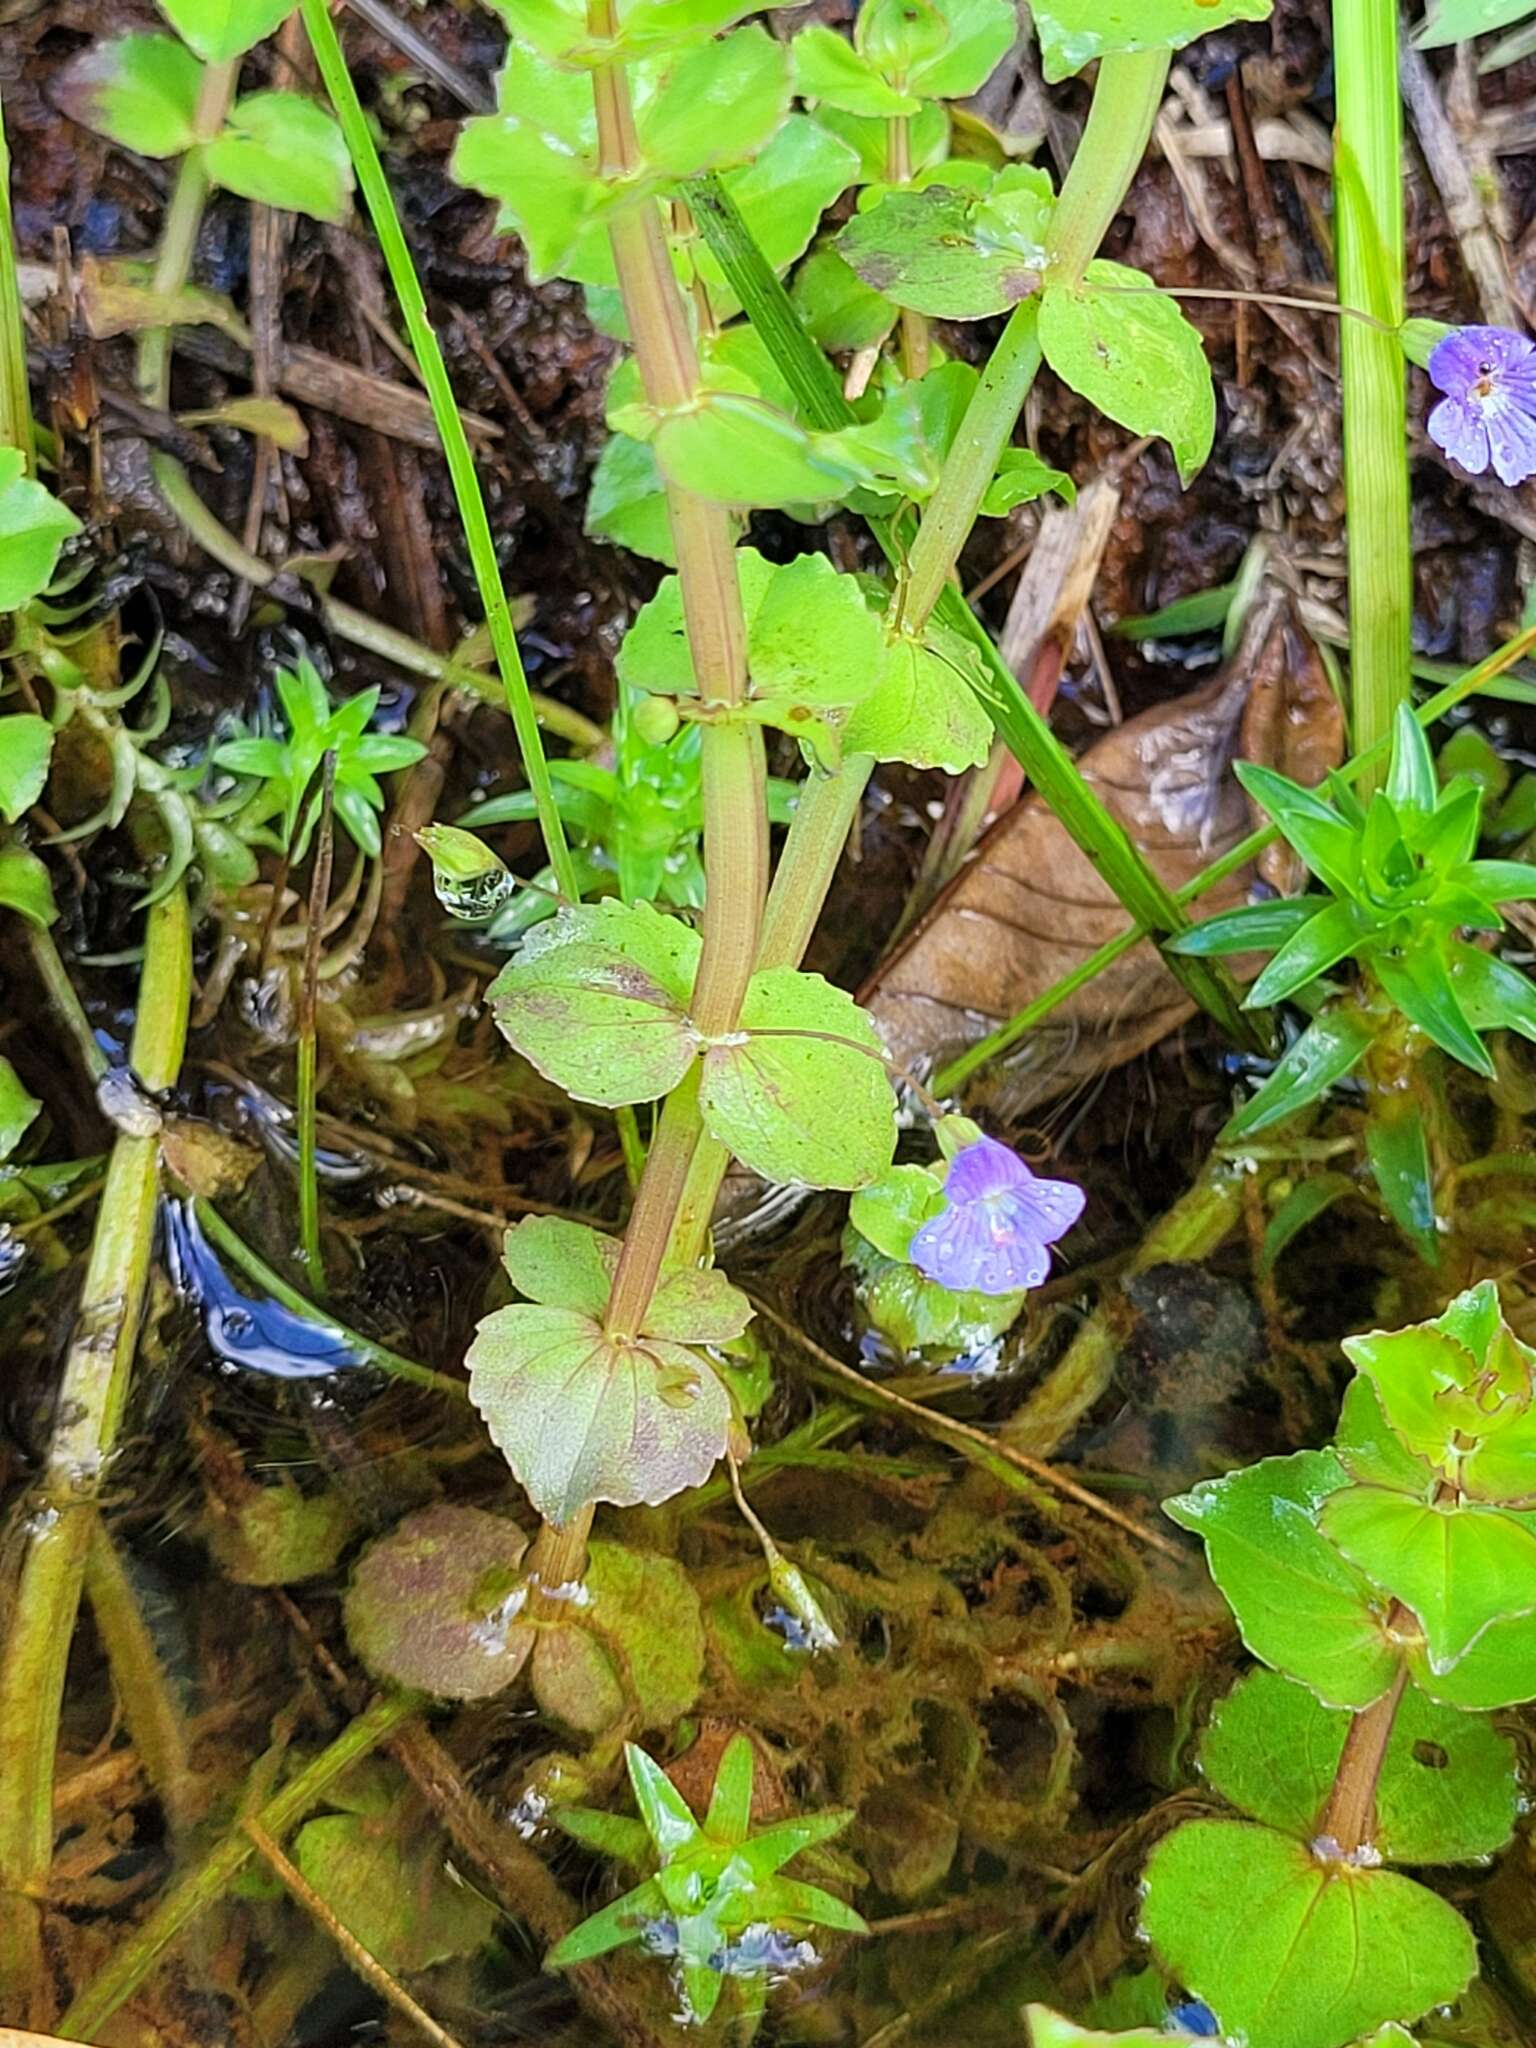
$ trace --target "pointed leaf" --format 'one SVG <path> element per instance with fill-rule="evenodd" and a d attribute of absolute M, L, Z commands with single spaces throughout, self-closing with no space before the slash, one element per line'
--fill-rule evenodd
<path fill-rule="evenodd" d="M 28 849 L 13 846 L 0 849 L 0 907 L 12 910 L 45 931 L 57 920 L 58 915 L 48 871 L 40 859 Z"/>
<path fill-rule="evenodd" d="M 1366 1149 L 1372 1173 L 1389 1215 L 1415 1244 L 1421 1257 L 1431 1266 L 1439 1264 L 1439 1247 L 1432 1164 L 1423 1120 L 1413 1101 L 1388 1099 L 1372 1102 L 1366 1125 Z"/>
<path fill-rule="evenodd" d="M 1385 791 L 1392 803 L 1427 814 L 1434 809 L 1440 793 L 1438 777 L 1424 730 L 1407 705 L 1399 705 L 1395 717 L 1391 762 Z"/>
<path fill-rule="evenodd" d="M 669 1861 L 699 1835 L 698 1824 L 680 1794 L 660 1766 L 643 1750 L 633 1743 L 626 1743 L 624 1751 L 626 1764 L 642 1820 L 664 1862 Z"/>
<path fill-rule="evenodd" d="M 795 1857 L 807 1849 L 833 1838 L 848 1826 L 853 1816 L 848 1810 L 833 1810 L 781 1822 L 762 1831 L 743 1844 L 742 1856 L 753 1875 L 760 1882 L 776 1875 Z"/>
<path fill-rule="evenodd" d="M 0 447 L 0 613 L 16 611 L 46 589 L 54 574 L 63 542 L 81 530 L 80 521 L 39 483 L 25 475 L 23 458 L 19 449 Z"/>
<path fill-rule="evenodd" d="M 1499 1028 L 1511 1029 L 1528 1039 L 1536 1040 L 1536 986 L 1522 971 L 1478 947 L 1453 941 L 1448 954 L 1452 989 L 1461 1011 L 1473 1029 L 1483 1031 Z"/>
<path fill-rule="evenodd" d="M 1301 1108 L 1320 1099 L 1359 1062 L 1373 1038 L 1369 1024 L 1353 1009 L 1338 1007 L 1323 1011 L 1282 1057 L 1255 1096 L 1230 1119 L 1223 1136 L 1230 1141 L 1253 1136 L 1281 1122 Z"/>
<path fill-rule="evenodd" d="M 1413 1451 L 1394 1426 L 1375 1384 L 1362 1370 L 1346 1389 L 1332 1448 L 1353 1479 L 1362 1484 L 1387 1488 L 1427 1501 L 1432 1497 L 1437 1481 L 1436 1466 Z"/>
<path fill-rule="evenodd" d="M 991 747 L 992 724 L 966 677 L 974 672 L 974 655 L 965 643 L 941 626 L 931 624 L 921 640 L 901 632 L 887 638 L 883 673 L 873 692 L 853 709 L 843 729 L 844 753 L 868 753 L 880 760 L 900 760 L 917 767 L 938 768 L 957 774 L 984 762 Z"/>
<path fill-rule="evenodd" d="M 272 33 L 293 10 L 295 0 L 159 0 L 161 10 L 187 45 L 207 63 L 222 63 L 239 56 Z"/>
<path fill-rule="evenodd" d="M 717 1840 L 734 1844 L 744 1841 L 750 1828 L 755 1767 L 753 1745 L 745 1734 L 736 1734 L 727 1745 L 719 1763 L 704 1826 L 705 1831 Z"/>
<path fill-rule="evenodd" d="M 640 1938 L 645 1925 L 665 1920 L 669 1909 L 656 1881 L 650 1878 L 573 1928 L 545 1957 L 546 1969 L 560 1969 L 589 1961 Z"/>
<path fill-rule="evenodd" d="M 1285 941 L 1255 982 L 1243 1007 L 1258 1010 L 1288 997 L 1353 952 L 1361 932 L 1361 920 L 1352 902 L 1340 901 L 1322 907 Z"/>
<path fill-rule="evenodd" d="M 1214 915 L 1168 941 L 1165 949 L 1185 956 L 1199 957 L 1280 948 L 1328 906 L 1321 897 L 1311 896 L 1248 905 Z"/>
<path fill-rule="evenodd" d="M 53 743 L 53 729 L 45 719 L 29 712 L 0 716 L 0 813 L 12 825 L 41 797 L 47 778 Z"/>
<path fill-rule="evenodd" d="M 1369 962 L 1372 973 L 1403 1014 L 1447 1053 L 1475 1071 L 1492 1079 L 1495 1071 L 1491 1057 L 1460 1007 L 1441 947 L 1433 937 L 1409 949 L 1372 951 Z"/>
<path fill-rule="evenodd" d="M 858 53 L 844 37 L 824 24 L 814 23 L 798 32 L 791 46 L 797 92 L 806 99 L 818 100 L 856 115 L 886 118 L 917 113 L 921 101 L 888 85 L 874 65 Z"/>
<path fill-rule="evenodd" d="M 854 1934 L 867 1934 L 870 1930 L 864 1918 L 852 1907 L 817 1885 L 797 1880 L 777 1879 L 774 1883 L 775 1897 L 781 1908 L 800 1920 Z"/>

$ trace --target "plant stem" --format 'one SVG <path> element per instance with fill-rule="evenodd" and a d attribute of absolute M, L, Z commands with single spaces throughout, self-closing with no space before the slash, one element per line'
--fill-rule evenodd
<path fill-rule="evenodd" d="M 1373 1836 L 1377 1787 L 1399 1706 L 1407 1685 L 1407 1667 L 1401 1667 L 1390 1689 L 1368 1708 L 1353 1716 L 1340 1758 L 1330 1796 L 1318 1824 L 1318 1836 L 1338 1845 L 1339 1853 L 1350 1858 Z M 1399 1620 L 1408 1612 L 1398 1602 Z"/>
<path fill-rule="evenodd" d="M 298 1015 L 296 1102 L 300 1223 L 300 1256 L 316 1299 L 324 1300 L 326 1284 L 321 1241 L 317 1155 L 317 994 L 323 920 L 330 893 L 334 841 L 333 818 L 336 751 L 328 749 L 323 759 L 320 815 L 308 907 Z"/>
<path fill-rule="evenodd" d="M 192 1921 L 225 1894 L 256 1848 L 242 1826 L 236 1825 L 200 1866 L 181 1881 L 122 1943 L 104 1969 L 76 1996 L 60 2022 L 60 2031 L 78 2039 L 96 2034 L 133 1994 Z M 310 1810 L 343 1773 L 372 1752 L 395 1730 L 425 1707 L 422 1695 L 393 1691 L 382 1696 L 263 1805 L 255 1818 L 263 1834 L 280 1841 Z"/>
<path fill-rule="evenodd" d="M 114 1142 L 71 1342 L 59 1385 L 56 1425 L 31 1516 L 0 1674 L 0 1897 L 0 1998 L 25 1998 L 39 1991 L 40 1911 L 46 1898 L 53 1843 L 52 1798 L 55 1756 L 66 1669 L 100 1492 L 110 1467 L 129 1384 L 149 1275 L 159 1184 L 159 1137 L 122 1134 Z M 190 922 L 185 894 L 179 885 L 150 910 L 131 1058 L 143 1086 L 155 1093 L 174 1085 L 181 1065 L 191 987 Z"/>
<path fill-rule="evenodd" d="M 213 139 L 223 125 L 236 84 L 239 60 L 207 65 L 202 72 L 193 125 L 198 141 L 182 156 L 163 225 L 151 288 L 160 299 L 171 299 L 188 283 L 209 185 L 200 142 Z M 143 331 L 138 344 L 137 379 L 140 396 L 148 403 L 163 410 L 169 406 L 172 330 L 156 328 Z"/>
<path fill-rule="evenodd" d="M 900 318 L 902 366 L 907 379 L 919 379 L 928 369 L 930 362 L 930 332 L 926 317 L 903 307 Z M 887 124 L 886 179 L 893 185 L 909 184 L 912 176 L 909 117 L 901 115 L 889 118 Z"/>
<path fill-rule="evenodd" d="M 193 1783 L 184 1718 L 179 1703 L 159 1659 L 135 1589 L 116 1545 L 99 1516 L 93 1516 L 84 1588 L 108 1662 L 118 1703 L 149 1784 L 153 1787 L 173 1827 L 183 1827 L 191 1817 Z"/>
<path fill-rule="evenodd" d="M 11 163 L 5 129 L 3 104 L 0 104 L 0 443 L 22 450 L 25 475 L 36 474 L 36 448 L 27 371 L 25 322 L 18 278 L 18 261 L 10 196 Z"/>
<path fill-rule="evenodd" d="M 1365 748 L 1389 734 L 1398 704 L 1408 701 L 1413 585 L 1405 410 L 1405 363 L 1397 337 L 1358 320 L 1343 320 L 1340 333 L 1349 584 L 1351 691 L 1354 745 Z M 1397 61 L 1398 0 L 1334 0 L 1333 21 L 1336 110 L 1335 183 L 1339 301 L 1394 330 L 1404 319 L 1403 144 Z"/>
<path fill-rule="evenodd" d="M 1121 205 L 1145 152 L 1161 102 L 1171 58 L 1167 49 L 1132 53 L 1112 53 L 1101 60 L 1089 114 L 1051 219 L 1048 234 L 1049 275 L 1053 284 L 1079 283 Z"/>
<path fill-rule="evenodd" d="M 29 924 L 27 928 L 27 942 L 34 964 L 60 1022 L 74 1045 L 87 1076 L 94 1084 L 108 1071 L 109 1061 L 97 1041 L 80 1000 L 66 969 L 51 931 Z"/>
<path fill-rule="evenodd" d="M 690 1176 L 690 1168 L 704 1135 L 698 1107 L 699 1073 L 697 1061 L 664 1103 L 626 1230 L 605 1322 L 608 1335 L 618 1338 L 633 1338 L 639 1331 L 666 1258 Z"/>
<path fill-rule="evenodd" d="M 495 545 L 472 454 L 415 267 L 369 125 L 348 72 L 326 0 L 301 0 L 302 17 L 323 81 L 337 115 L 378 238 L 433 411 L 530 790 L 533 795 L 548 859 L 562 894 L 571 904 L 580 901 L 580 889 L 557 806 L 496 556 Z"/>

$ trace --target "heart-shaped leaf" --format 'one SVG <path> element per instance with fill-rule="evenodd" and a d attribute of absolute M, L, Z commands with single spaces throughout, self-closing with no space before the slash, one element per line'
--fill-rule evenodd
<path fill-rule="evenodd" d="M 680 1344 L 655 1338 L 609 1339 L 595 1320 L 572 1310 L 515 1304 L 482 1320 L 468 1355 L 471 1398 L 539 1514 L 561 1524 L 599 1500 L 621 1506 L 654 1505 L 707 1478 L 725 1447 L 731 1421 L 730 1395 L 705 1359 Z"/>
<path fill-rule="evenodd" d="M 1200 1820 L 1179 1827 L 1156 1848 L 1146 1870 L 1142 1925 L 1167 1969 L 1216 2013 L 1222 2032 L 1270 2048 L 1341 2048 L 1391 2020 L 1409 2022 L 1459 1996 L 1477 1970 L 1477 1944 L 1463 1919 L 1440 1897 L 1390 1870 L 1315 1858 L 1305 1845 L 1270 1829 L 1243 1822 Z"/>

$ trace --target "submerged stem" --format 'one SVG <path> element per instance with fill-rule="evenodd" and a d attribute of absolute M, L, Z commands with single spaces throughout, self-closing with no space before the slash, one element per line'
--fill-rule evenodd
<path fill-rule="evenodd" d="M 18 448 L 22 452 L 25 475 L 33 475 L 36 468 L 36 449 L 27 370 L 25 325 L 18 276 L 14 226 L 10 198 L 11 163 L 5 129 L 3 105 L 0 105 L 0 443 Z"/>
<path fill-rule="evenodd" d="M 334 748 L 324 754 L 320 812 L 306 926 L 298 1018 L 296 1103 L 301 1258 L 311 1288 L 318 1299 L 324 1300 L 326 1285 L 321 1242 L 317 1161 L 317 996 L 323 921 L 330 893 L 334 841 L 333 814 L 336 759 Z"/>

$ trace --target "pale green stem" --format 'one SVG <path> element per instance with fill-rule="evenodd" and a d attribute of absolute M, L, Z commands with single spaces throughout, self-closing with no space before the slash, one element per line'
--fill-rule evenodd
<path fill-rule="evenodd" d="M 36 448 L 27 369 L 25 324 L 18 274 L 18 260 L 10 195 L 11 163 L 5 129 L 3 106 L 0 106 L 0 443 L 21 449 L 25 475 L 36 474 Z"/>
<path fill-rule="evenodd" d="M 108 1475 L 127 1396 L 149 1276 L 159 1184 L 159 1139 L 124 1133 L 114 1141 L 69 1352 L 60 1378 L 56 1426 L 27 1527 L 18 1588 L 0 1671 L 0 1990 L 14 2000 L 35 1990 L 41 1905 L 46 1895 L 53 1843 L 52 1800 L 56 1750 L 65 1676 L 99 1495 Z M 131 1058 L 144 1087 L 157 1093 L 174 1085 L 181 1065 L 191 985 L 190 922 L 185 894 L 179 886 L 150 910 Z"/>
<path fill-rule="evenodd" d="M 1409 701 L 1413 580 L 1405 409 L 1405 362 L 1397 336 L 1361 319 L 1340 322 L 1349 597 L 1351 701 L 1354 745 L 1365 749 L 1390 733 L 1398 705 Z M 1403 140 L 1397 64 L 1398 0 L 1335 0 L 1333 15 L 1336 112 L 1334 184 L 1340 304 L 1395 330 L 1404 319 Z"/>
<path fill-rule="evenodd" d="M 236 83 L 240 63 L 236 60 L 203 67 L 193 123 L 198 141 L 182 156 L 163 225 L 151 288 L 157 297 L 168 300 L 181 291 L 190 274 L 205 203 L 210 188 L 200 144 L 215 137 L 223 126 Z M 172 331 L 156 327 L 140 335 L 137 362 L 137 380 L 141 398 L 162 410 L 169 406 Z"/>

